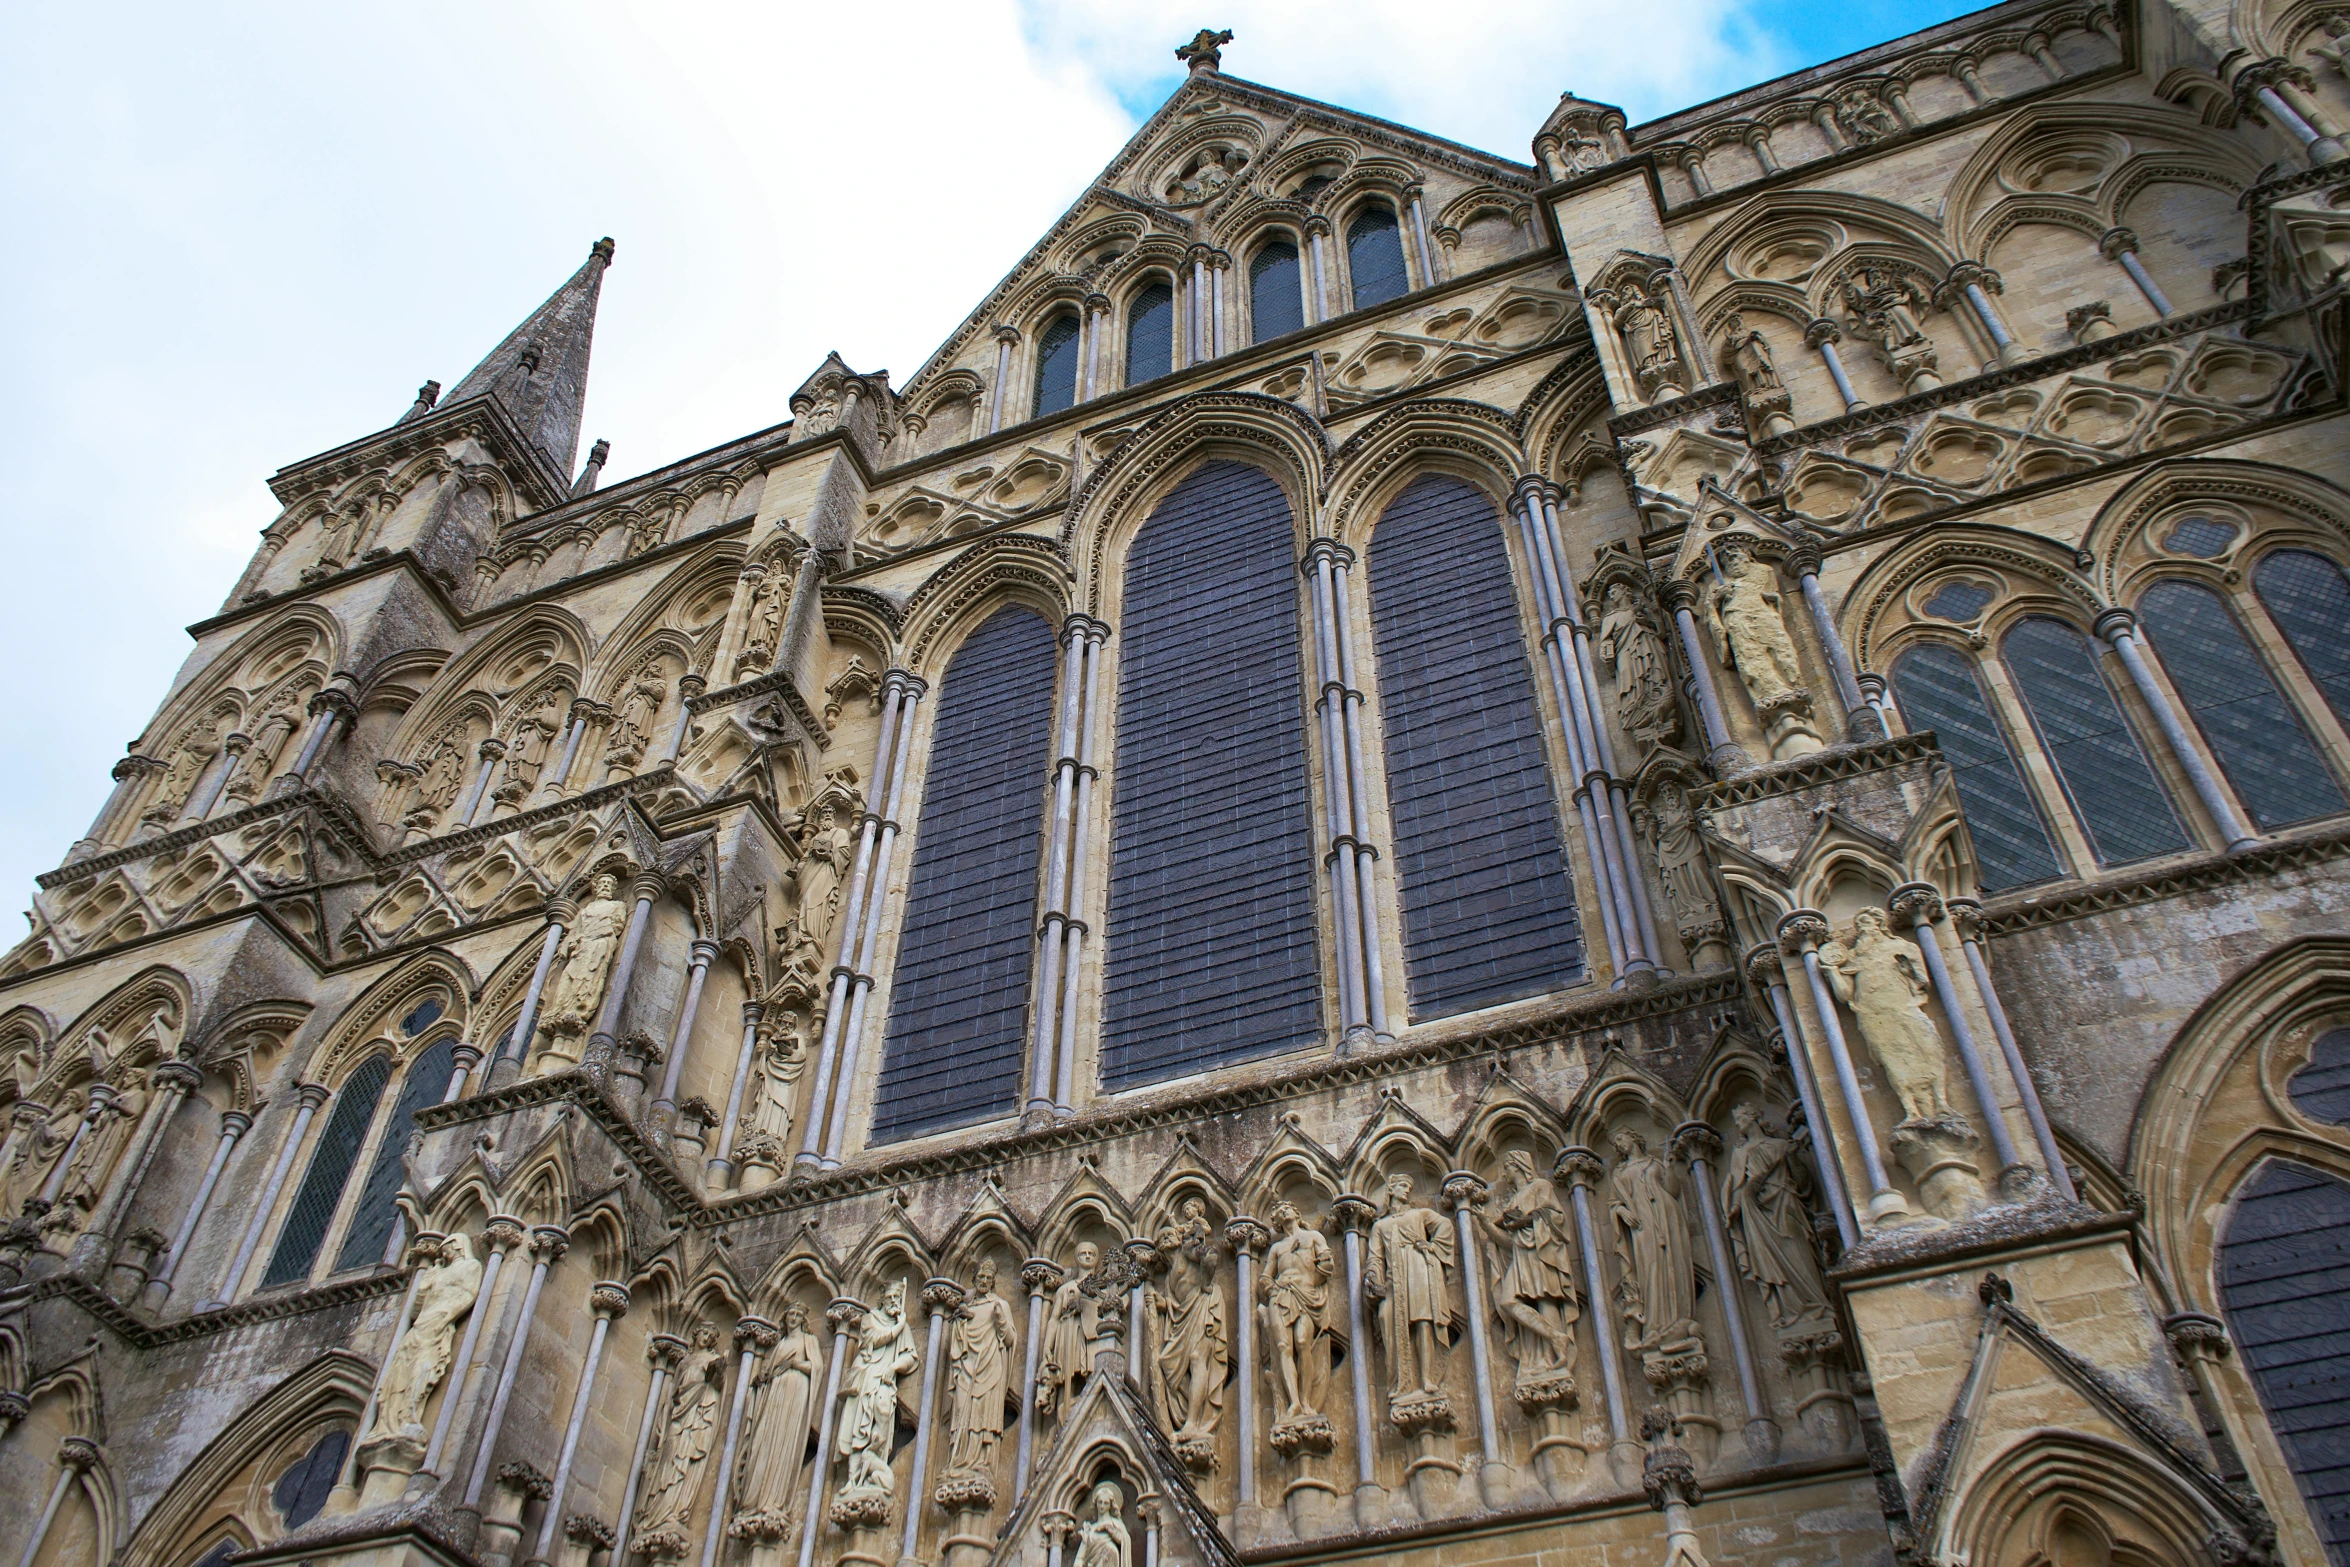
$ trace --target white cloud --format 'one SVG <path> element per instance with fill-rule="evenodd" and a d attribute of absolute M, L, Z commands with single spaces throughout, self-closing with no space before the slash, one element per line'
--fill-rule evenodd
<path fill-rule="evenodd" d="M 1210 15 L 1166 0 L 1012 0 L 819 6 L 437 1 L 368 10 L 274 2 L 227 7 L 36 7 L 12 18 L 12 90 L 0 107 L 0 170 L 13 242 L 0 253 L 0 427 L 11 657 L 0 661 L 0 706 L 18 740 L 0 790 L 0 897 L 58 860 L 104 800 L 109 766 L 147 720 L 189 646 L 180 627 L 218 609 L 274 508 L 262 481 L 279 466 L 388 424 L 426 377 L 454 381 L 610 233 L 620 248 L 604 297 L 585 436 L 614 440 L 613 479 L 786 418 L 785 398 L 828 349 L 904 380 L 1067 204 L 1179 76 L 1170 51 L 1204 21 L 1234 28 L 1230 72 L 1399 120 L 1515 158 L 1561 88 L 1623 103 L 1638 118 L 1758 78 L 1780 62 L 1751 48 L 1738 0 L 1649 0 L 1634 20 L 1599 0 L 1458 0 L 1440 14 L 1392 0 L 1321 9 L 1251 0 Z"/>

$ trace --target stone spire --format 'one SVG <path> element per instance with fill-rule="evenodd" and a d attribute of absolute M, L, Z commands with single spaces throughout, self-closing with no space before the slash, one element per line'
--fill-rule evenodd
<path fill-rule="evenodd" d="M 494 396 L 555 473 L 568 476 L 573 472 L 601 279 L 614 254 L 614 243 L 609 237 L 597 240 L 584 264 L 453 389 L 440 405 L 447 408 L 479 395 Z"/>

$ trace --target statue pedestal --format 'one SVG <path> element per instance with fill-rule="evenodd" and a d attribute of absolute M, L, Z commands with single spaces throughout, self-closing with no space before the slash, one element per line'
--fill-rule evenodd
<path fill-rule="evenodd" d="M 1355 1525 L 1359 1531 L 1368 1531 L 1384 1527 L 1390 1522 L 1392 1507 L 1390 1496 L 1386 1488 L 1373 1481 L 1356 1486 L 1352 1496 L 1352 1506 Z"/>
<path fill-rule="evenodd" d="M 941 1542 L 942 1567 L 983 1567 L 993 1553 L 996 1541 L 987 1523 L 998 1497 L 992 1479 L 984 1474 L 961 1476 L 951 1475 L 941 1480 L 934 1494 L 934 1502 L 949 1516 L 949 1532 Z"/>
<path fill-rule="evenodd" d="M 1808 1441 L 1819 1453 L 1842 1453 L 1850 1449 L 1855 1427 L 1851 1396 L 1845 1385 L 1843 1366 L 1843 1336 L 1822 1313 L 1814 1320 L 1799 1323 L 1779 1333 L 1780 1354 L 1791 1373 L 1797 1389 L 1797 1419 Z"/>
<path fill-rule="evenodd" d="M 364 1511 L 399 1500 L 421 1463 L 427 1448 L 421 1426 L 409 1426 L 397 1434 L 361 1443 L 356 1458 L 361 1479 L 355 1510 Z"/>
<path fill-rule="evenodd" d="M 1721 1435 L 1720 1422 L 1711 1411 L 1708 1389 L 1710 1363 L 1702 1348 L 1669 1354 L 1653 1350 L 1643 1355 L 1643 1376 L 1680 1427 L 1684 1445 L 1701 1469 L 1711 1469 L 1718 1454 Z"/>
<path fill-rule="evenodd" d="M 582 1036 L 549 1033 L 546 1044 L 531 1063 L 527 1075 L 531 1077 L 543 1077 L 572 1070 L 581 1063 Z"/>
<path fill-rule="evenodd" d="M 843 1495 L 832 1503 L 829 1512 L 831 1522 L 846 1535 L 846 1545 L 835 1559 L 839 1567 L 892 1567 L 891 1559 L 884 1556 L 884 1530 L 889 1518 L 890 1502 L 886 1495 Z"/>
<path fill-rule="evenodd" d="M 1825 742 L 1810 722 L 1811 701 L 1807 694 L 1794 691 L 1758 714 L 1764 726 L 1772 761 L 1783 761 L 1825 749 Z"/>
<path fill-rule="evenodd" d="M 1579 1393 L 1572 1374 L 1564 1369 L 1521 1372 L 1513 1393 L 1534 1434 L 1531 1458 L 1545 1492 L 1554 1501 L 1563 1500 L 1583 1483 L 1590 1450 L 1580 1438 Z"/>
<path fill-rule="evenodd" d="M 1328 1459 L 1336 1440 L 1330 1420 L 1317 1412 L 1308 1412 L 1296 1419 L 1275 1424 L 1268 1437 L 1268 1445 L 1294 1468 L 1283 1491 L 1283 1507 L 1292 1532 L 1300 1542 L 1314 1540 L 1330 1532 L 1337 1493 L 1327 1474 Z"/>
<path fill-rule="evenodd" d="M 1420 1517 L 1431 1520 L 1446 1515 L 1455 1496 L 1462 1467 L 1453 1454 L 1454 1413 L 1448 1396 L 1440 1392 L 1420 1391 L 1391 1398 L 1389 1419 L 1403 1439 L 1407 1457 L 1405 1486 Z"/>
<path fill-rule="evenodd" d="M 1968 1121 L 1953 1111 L 1930 1120 L 1906 1120 L 1895 1126 L 1888 1140 L 1893 1154 L 1915 1182 L 1930 1214 L 1952 1222 L 1968 1218 L 1988 1204 L 1979 1169 L 1972 1157 L 1981 1140 Z"/>
<path fill-rule="evenodd" d="M 761 1509 L 738 1515 L 726 1528 L 727 1537 L 747 1543 L 749 1567 L 782 1567 L 786 1540 L 791 1534 L 791 1515 L 780 1509 Z"/>

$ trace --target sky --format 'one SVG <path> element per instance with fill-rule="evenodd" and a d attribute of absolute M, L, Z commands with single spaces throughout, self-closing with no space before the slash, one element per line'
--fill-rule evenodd
<path fill-rule="evenodd" d="M 279 467 L 389 425 L 428 377 L 452 385 L 609 234 L 618 247 L 603 293 L 583 440 L 611 439 L 607 484 L 788 418 L 785 399 L 830 350 L 903 383 L 1181 80 L 1172 50 L 1203 24 L 1234 30 L 1225 72 L 1381 116 L 1519 160 L 1560 91 L 1623 105 L 1635 123 L 1969 10 L 1934 0 L 1466 0 L 1305 5 L 1274 0 L 914 0 L 809 6 L 686 0 L 413 0 L 399 7 L 248 3 L 13 7 L 0 26 L 14 69 L 0 114 L 0 453 L 0 592 L 14 653 L 0 660 L 0 706 L 18 739 L 0 774 L 0 899 L 59 862 L 107 797 L 110 769 L 152 714 L 190 646 L 184 627 L 217 611 L 276 509 L 264 482 Z"/>

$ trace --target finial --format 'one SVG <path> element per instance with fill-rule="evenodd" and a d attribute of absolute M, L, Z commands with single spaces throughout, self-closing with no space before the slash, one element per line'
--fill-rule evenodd
<path fill-rule="evenodd" d="M 608 440 L 600 438 L 593 443 L 585 465 L 570 493 L 575 497 L 594 492 L 609 455 L 610 445 Z"/>
<path fill-rule="evenodd" d="M 396 423 L 405 423 L 421 417 L 435 406 L 440 396 L 441 384 L 436 380 L 428 380 L 419 389 L 414 402 Z"/>
<path fill-rule="evenodd" d="M 598 240 L 591 248 L 591 257 L 609 265 L 614 257 L 615 243 L 611 237 L 607 236 Z"/>
<path fill-rule="evenodd" d="M 1234 34 L 1228 29 L 1219 31 L 1202 28 L 1189 44 L 1179 47 L 1175 52 L 1177 58 L 1186 63 L 1192 73 L 1220 70 L 1220 47 L 1233 41 Z"/>

